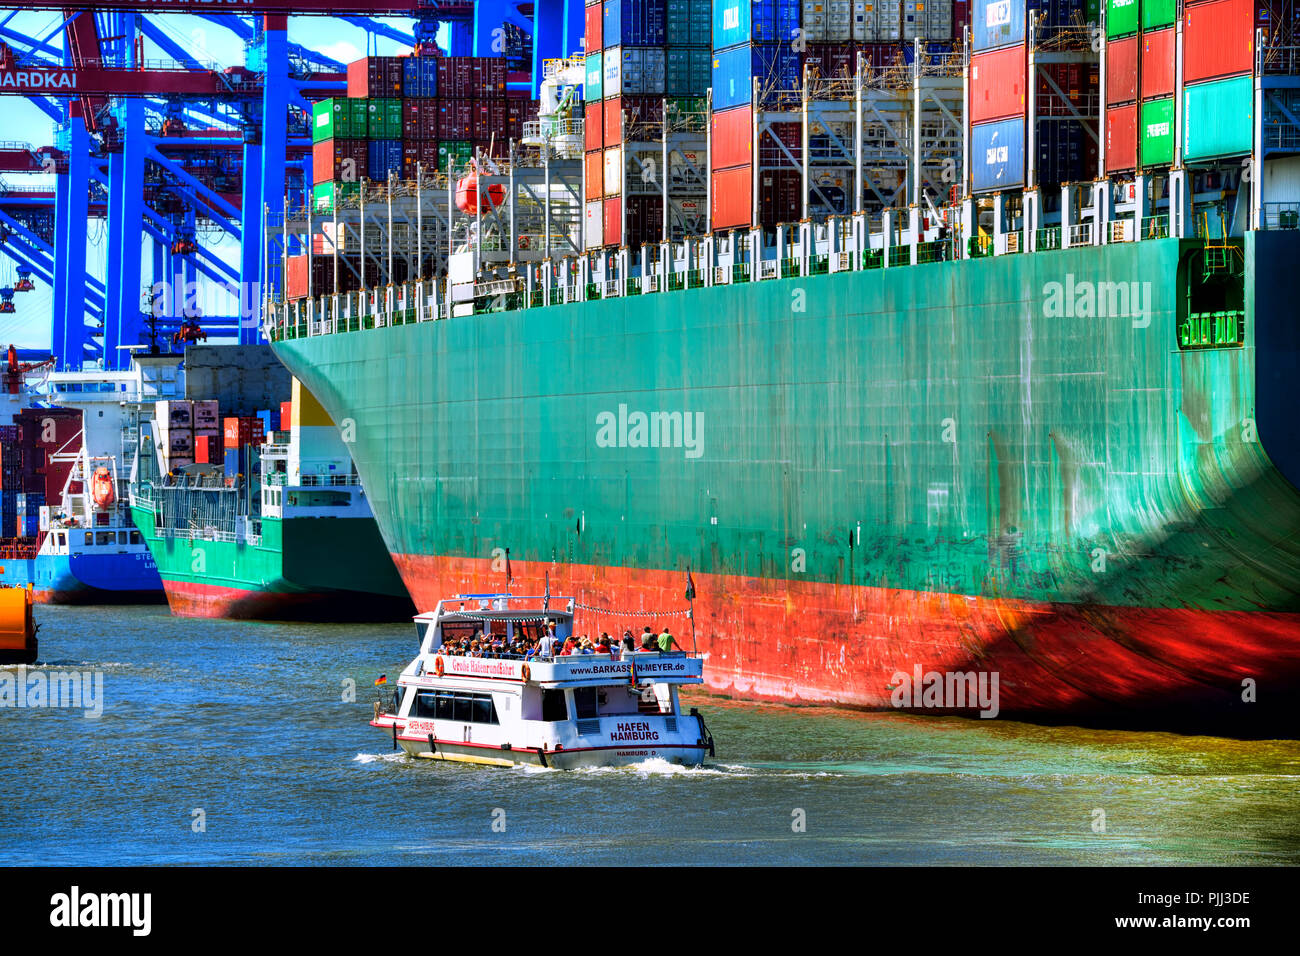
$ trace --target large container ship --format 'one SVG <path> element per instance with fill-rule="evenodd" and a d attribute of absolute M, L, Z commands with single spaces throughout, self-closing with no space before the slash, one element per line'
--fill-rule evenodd
<path fill-rule="evenodd" d="M 1296 728 L 1300 690 L 1300 449 L 1289 385 L 1300 372 L 1300 341 L 1287 275 L 1299 258 L 1297 163 L 1269 131 L 1267 90 L 1299 62 L 1294 44 L 1255 47 L 1256 5 L 1226 20 L 1189 1 L 1168 55 L 1205 43 L 1205 29 L 1248 46 L 1243 85 L 1197 55 L 1175 58 L 1173 137 L 1155 109 L 1146 147 L 1106 152 L 1101 102 L 1113 102 L 1082 6 L 1038 7 L 998 21 L 1008 4 L 978 3 L 971 21 L 990 29 L 956 73 L 915 69 L 906 108 L 954 94 L 963 111 L 955 190 L 926 166 L 918 128 L 902 204 L 864 209 L 862 182 L 872 180 L 860 139 L 846 176 L 859 196 L 852 214 L 772 223 L 763 206 L 761 142 L 778 131 L 758 81 L 746 109 L 754 149 L 722 166 L 711 142 L 711 233 L 632 248 L 595 242 L 576 256 L 550 245 L 541 261 L 522 254 L 528 225 L 513 215 L 491 245 L 482 203 L 514 205 L 481 163 L 456 185 L 476 232 L 446 263 L 446 278 L 273 296 L 265 306 L 275 351 L 336 419 L 356 424 L 354 455 L 386 544 L 418 608 L 506 582 L 536 594 L 549 585 L 591 606 L 597 629 L 620 630 L 633 615 L 663 622 L 693 603 L 690 637 L 708 656 L 708 684 L 717 692 L 766 700 L 899 707 L 898 686 L 928 674 L 997 674 L 1002 717 L 1284 734 Z M 859 76 L 839 102 L 812 102 L 806 75 L 799 132 L 803 210 L 811 206 L 813 141 L 846 117 L 863 130 L 864 99 L 894 94 Z M 973 109 L 972 98 L 1009 68 L 1041 95 Z M 983 46 L 1012 65 L 976 77 L 970 64 Z M 953 710 L 944 696 L 921 697 L 911 707 Z M 1074 109 L 1042 109 L 1044 95 L 1073 102 Z M 508 190 L 528 174 L 513 154 Z M 1094 146 L 1082 148 L 1071 124 L 1082 123 Z"/>
<path fill-rule="evenodd" d="M 314 399 L 294 381 L 292 401 L 283 405 L 283 422 L 255 416 L 225 417 L 222 429 L 204 435 L 204 405 L 209 423 L 217 422 L 216 400 L 163 403 L 143 434 L 130 485 L 133 518 L 156 562 L 172 613 L 179 616 L 340 621 L 400 619 L 411 614 L 411 603 L 380 537 L 366 497 L 339 432 Z"/>

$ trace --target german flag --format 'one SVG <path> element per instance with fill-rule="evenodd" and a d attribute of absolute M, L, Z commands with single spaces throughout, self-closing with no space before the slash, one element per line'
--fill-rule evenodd
<path fill-rule="evenodd" d="M 381 675 L 375 680 L 374 685 L 377 686 L 382 685 L 388 682 L 386 675 Z"/>

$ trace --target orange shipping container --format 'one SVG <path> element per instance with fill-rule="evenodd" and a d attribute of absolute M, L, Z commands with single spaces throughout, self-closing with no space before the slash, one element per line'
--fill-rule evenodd
<path fill-rule="evenodd" d="M 713 171 L 712 178 L 710 227 L 715 230 L 738 227 L 748 227 L 751 223 L 753 171 L 752 166 L 745 166 Z"/>
<path fill-rule="evenodd" d="M 971 89 L 971 123 L 980 123 L 1017 116 L 1024 113 L 1026 105 L 1025 97 L 1027 65 L 1026 52 L 1023 45 L 971 55 L 970 63 Z"/>
<path fill-rule="evenodd" d="M 585 196 L 587 200 L 598 199 L 604 195 L 603 187 L 604 179 L 604 153 L 602 149 L 584 154 L 584 170 Z"/>
<path fill-rule="evenodd" d="M 1207 0 L 1207 2 L 1186 4 L 1184 11 L 1183 79 L 1185 83 L 1252 72 L 1254 64 L 1255 0 Z"/>
<path fill-rule="evenodd" d="M 753 139 L 751 107 L 743 106 L 712 114 L 711 147 L 711 164 L 716 170 L 751 164 Z"/>
<path fill-rule="evenodd" d="M 603 4 L 593 4 L 585 8 L 585 35 L 584 50 L 590 54 L 603 48 Z"/>
<path fill-rule="evenodd" d="M 1166 29 L 1148 33 L 1142 35 L 1141 74 L 1141 94 L 1143 99 L 1161 98 L 1172 95 L 1174 88 L 1175 58 L 1175 29 L 1171 27 Z"/>
<path fill-rule="evenodd" d="M 622 138 L 622 97 L 613 97 L 604 101 L 603 110 L 604 146 L 609 147 L 620 145 Z"/>
<path fill-rule="evenodd" d="M 1136 104 L 1107 109 L 1106 123 L 1105 165 L 1108 172 L 1135 170 L 1137 162 L 1138 126 L 1137 120 L 1138 108 Z"/>
<path fill-rule="evenodd" d="M 1137 87 L 1139 39 L 1136 35 L 1117 40 L 1108 41 L 1106 48 L 1106 96 L 1107 106 L 1133 102 L 1137 97 Z"/>

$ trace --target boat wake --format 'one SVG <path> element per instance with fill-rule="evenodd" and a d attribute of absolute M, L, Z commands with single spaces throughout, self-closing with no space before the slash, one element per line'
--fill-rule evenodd
<path fill-rule="evenodd" d="M 406 759 L 406 755 L 404 751 L 397 751 L 378 754 L 359 753 L 352 759 L 356 762 L 363 764 L 369 764 L 378 762 L 391 763 L 399 763 Z"/>

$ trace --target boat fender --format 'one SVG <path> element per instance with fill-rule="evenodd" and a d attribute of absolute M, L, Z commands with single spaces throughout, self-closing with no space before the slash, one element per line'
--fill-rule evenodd
<path fill-rule="evenodd" d="M 440 655 L 435 657 L 435 670 L 438 677 L 442 677 L 444 673 L 445 667 L 442 657 Z"/>
<path fill-rule="evenodd" d="M 531 673 L 529 665 L 526 662 L 522 667 L 521 671 L 522 681 L 526 683 L 530 680 Z"/>
<path fill-rule="evenodd" d="M 395 721 L 392 726 L 393 750 L 398 750 L 398 743 L 397 739 L 398 735 L 398 729 Z"/>
<path fill-rule="evenodd" d="M 435 742 L 435 738 L 433 733 L 428 733 L 428 740 L 430 751 L 431 756 L 437 753 L 437 750 Z"/>
<path fill-rule="evenodd" d="M 541 766 L 545 769 L 548 765 L 544 748 L 539 748 L 535 751 L 539 757 Z"/>

